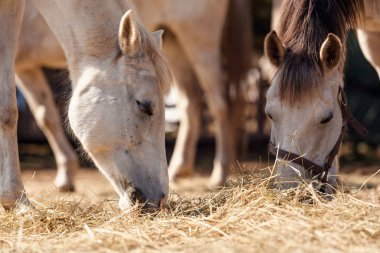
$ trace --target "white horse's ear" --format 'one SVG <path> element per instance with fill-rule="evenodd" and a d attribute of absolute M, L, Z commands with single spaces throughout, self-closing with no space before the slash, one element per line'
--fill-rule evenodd
<path fill-rule="evenodd" d="M 271 63 L 277 67 L 279 67 L 283 62 L 285 58 L 286 49 L 285 47 L 280 40 L 275 31 L 271 31 L 266 37 L 264 43 L 264 51 L 266 55 L 269 59 Z"/>
<path fill-rule="evenodd" d="M 152 36 L 154 40 L 159 47 L 161 49 L 162 49 L 163 41 L 162 36 L 163 38 L 164 31 L 165 30 L 161 29 L 159 30 L 158 30 L 152 33 Z"/>
<path fill-rule="evenodd" d="M 124 15 L 121 20 L 119 30 L 119 45 L 122 52 L 127 55 L 131 57 L 133 57 L 137 55 L 141 50 L 141 36 L 138 27 L 138 25 L 134 16 L 135 16 L 134 12 L 132 10 L 128 10 Z"/>
<path fill-rule="evenodd" d="M 329 33 L 326 40 L 324 42 L 321 47 L 320 52 L 320 58 L 323 66 L 325 70 L 331 70 L 337 66 L 342 58 L 343 54 L 343 48 L 341 40 L 335 35 L 331 33 Z"/>

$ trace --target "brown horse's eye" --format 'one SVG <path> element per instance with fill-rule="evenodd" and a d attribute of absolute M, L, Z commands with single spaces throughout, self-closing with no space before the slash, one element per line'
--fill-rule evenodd
<path fill-rule="evenodd" d="M 325 124 L 329 122 L 330 122 L 333 117 L 333 113 L 331 113 L 327 116 L 329 117 L 327 117 L 320 122 L 321 124 Z"/>
<path fill-rule="evenodd" d="M 147 115 L 150 116 L 154 115 L 153 114 L 153 110 L 152 103 L 149 101 L 144 101 L 144 102 L 136 100 L 136 103 L 141 112 L 142 112 Z"/>

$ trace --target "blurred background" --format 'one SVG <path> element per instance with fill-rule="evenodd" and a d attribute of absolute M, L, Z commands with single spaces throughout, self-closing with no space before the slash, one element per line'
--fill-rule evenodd
<path fill-rule="evenodd" d="M 342 151 L 342 157 L 343 169 L 347 171 L 362 169 L 369 165 L 378 165 L 380 160 L 380 84 L 376 73 L 363 57 L 353 32 L 348 41 L 348 56 L 345 70 L 346 82 L 346 89 L 349 101 L 349 105 L 353 113 L 362 124 L 367 127 L 370 133 L 366 139 L 363 139 L 351 130 L 346 137 Z M 251 0 L 251 16 L 253 40 L 252 45 L 252 68 L 248 78 L 247 85 L 241 87 L 247 95 L 245 99 L 246 107 L 244 114 L 244 120 L 239 129 L 241 133 L 238 146 L 239 161 L 250 161 L 257 162 L 263 160 L 268 161 L 267 146 L 270 126 L 263 112 L 266 90 L 268 86 L 267 80 L 263 80 L 258 62 L 263 53 L 263 41 L 265 36 L 271 29 L 272 0 Z M 19 113 L 18 136 L 21 164 L 23 169 L 30 168 L 55 168 L 54 158 L 45 137 L 39 129 L 22 94 L 17 92 Z M 211 170 L 214 153 L 214 144 L 212 120 L 206 108 L 202 116 L 201 138 L 198 144 L 197 159 L 197 170 Z M 66 121 L 66 108 L 71 91 L 67 70 L 44 69 L 45 74 L 55 95 L 55 99 L 61 111 L 62 119 Z M 169 107 L 173 116 L 168 123 L 167 132 L 167 151 L 169 160 L 173 149 L 178 127 L 176 117 L 175 102 L 176 98 L 174 94 Z M 67 132 L 72 144 L 76 149 L 80 148 L 78 143 L 69 132 Z M 92 167 L 91 162 L 86 159 L 82 158 L 82 166 Z"/>

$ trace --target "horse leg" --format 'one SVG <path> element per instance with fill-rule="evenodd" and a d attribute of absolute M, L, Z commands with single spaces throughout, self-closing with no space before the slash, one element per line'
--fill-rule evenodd
<path fill-rule="evenodd" d="M 184 93 L 180 91 L 181 102 L 179 106 L 181 111 L 183 114 L 181 118 L 179 130 L 175 145 L 175 146 L 168 170 L 169 172 L 169 178 L 173 181 L 177 177 L 181 177 L 192 176 L 194 172 L 195 163 L 196 147 L 199 135 L 200 121 L 200 103 L 196 100 L 199 98 Z M 182 85 L 192 84 L 188 82 L 180 81 Z M 178 78 L 178 80 L 182 80 L 184 79 Z"/>
<path fill-rule="evenodd" d="M 379 77 L 380 79 L 380 53 L 378 49 L 378 46 L 380 42 L 380 32 L 374 32 L 366 31 L 359 29 L 357 31 L 357 35 L 360 46 L 365 57 L 371 64 L 375 69 L 376 70 Z"/>
<path fill-rule="evenodd" d="M 216 144 L 216 156 L 214 159 L 214 165 L 209 184 L 210 187 L 214 187 L 223 185 L 227 178 L 230 166 L 235 160 L 235 149 L 233 125 L 229 118 L 229 110 L 224 91 L 224 87 L 222 84 L 222 75 L 220 67 L 220 58 L 216 51 L 213 56 L 209 55 L 209 59 L 198 58 L 198 63 L 195 64 L 196 71 L 200 80 L 200 83 L 205 93 L 206 101 L 214 120 Z"/>
<path fill-rule="evenodd" d="M 173 154 L 169 166 L 169 176 L 170 180 L 174 180 L 177 177 L 186 176 L 190 176 L 194 173 L 194 169 L 196 149 L 196 145 L 199 137 L 200 119 L 201 102 L 199 85 L 188 61 L 177 41 L 173 38 L 165 38 L 164 48 L 165 55 L 168 59 L 172 70 L 176 79 L 176 83 L 178 86 L 180 98 L 181 97 L 179 106 L 183 114 L 181 118 L 180 126 Z"/>
<path fill-rule="evenodd" d="M 47 138 L 47 139 L 54 154 L 57 166 L 57 175 L 54 182 L 60 191 L 74 191 L 73 177 L 79 166 L 78 158 L 65 135 L 62 125 L 61 119 L 48 83 L 41 69 L 39 68 L 17 71 L 18 80 L 17 84 L 23 93 L 39 126 Z"/>
<path fill-rule="evenodd" d="M 216 149 L 216 156 L 214 160 L 214 166 L 209 185 L 211 187 L 219 186 L 224 184 L 228 175 L 229 166 L 235 161 L 236 153 L 234 139 L 234 133 L 232 123 L 229 117 L 229 110 L 226 99 L 225 90 L 222 79 L 221 62 L 221 57 L 219 48 L 220 42 L 217 36 L 207 36 L 197 37 L 197 40 L 193 38 L 188 38 L 188 33 L 176 33 L 190 62 L 194 68 L 194 71 L 205 94 L 206 101 L 214 120 L 215 127 Z M 208 41 L 201 41 L 200 38 L 204 38 Z"/>
<path fill-rule="evenodd" d="M 18 156 L 17 133 L 17 122 L 18 118 L 16 94 L 14 63 L 17 40 L 24 7 L 24 1 L 2 0 L 0 3 L 0 39 L 0 52 L 1 56 L 0 73 L 0 91 L 1 96 L 0 103 L 0 202 L 5 209 L 10 209 L 15 207 L 19 204 L 28 205 L 30 204 L 24 192 L 24 186 L 21 179 L 20 166 Z"/>

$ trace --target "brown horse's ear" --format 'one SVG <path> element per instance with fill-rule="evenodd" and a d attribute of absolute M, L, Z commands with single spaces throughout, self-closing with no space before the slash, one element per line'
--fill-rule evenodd
<path fill-rule="evenodd" d="M 272 31 L 266 36 L 264 44 L 264 51 L 266 55 L 269 59 L 271 63 L 277 67 L 278 67 L 283 63 L 285 56 L 286 49 L 280 40 L 275 31 Z"/>
<path fill-rule="evenodd" d="M 121 20 L 119 30 L 119 44 L 120 48 L 123 53 L 124 54 L 133 57 L 137 56 L 140 53 L 141 49 L 141 37 L 136 20 L 134 13 L 132 10 L 128 10 L 124 15 Z"/>
<path fill-rule="evenodd" d="M 162 49 L 163 42 L 162 38 L 164 33 L 164 31 L 165 30 L 162 29 L 158 30 L 152 33 L 152 36 L 154 40 L 160 49 Z"/>
<path fill-rule="evenodd" d="M 329 33 L 326 40 L 324 42 L 321 47 L 320 52 L 320 58 L 323 66 L 325 70 L 331 70 L 337 66 L 342 58 L 343 54 L 343 47 L 340 39 L 335 35 L 331 33 Z"/>

